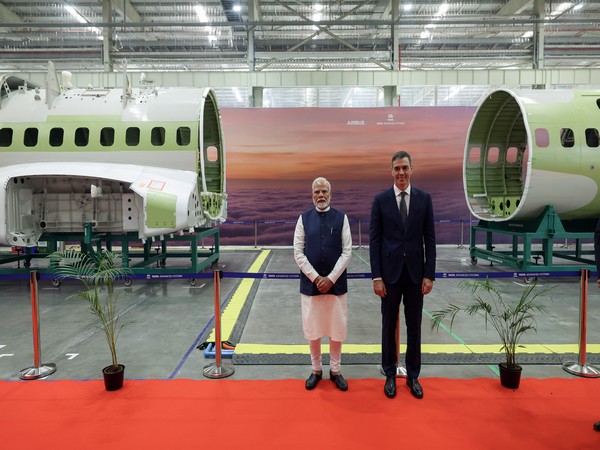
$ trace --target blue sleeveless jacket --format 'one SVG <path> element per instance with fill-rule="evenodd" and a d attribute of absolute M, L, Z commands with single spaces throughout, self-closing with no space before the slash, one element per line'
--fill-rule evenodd
<path fill-rule="evenodd" d="M 302 218 L 305 235 L 305 244 L 304 253 L 310 263 L 321 276 L 327 276 L 334 267 L 342 252 L 342 232 L 345 214 L 331 207 L 328 212 L 320 212 L 313 208 L 302 214 Z M 322 294 L 306 275 L 301 272 L 300 287 L 300 292 L 305 295 L 314 296 Z M 327 294 L 339 295 L 347 293 L 347 271 L 345 270 Z"/>

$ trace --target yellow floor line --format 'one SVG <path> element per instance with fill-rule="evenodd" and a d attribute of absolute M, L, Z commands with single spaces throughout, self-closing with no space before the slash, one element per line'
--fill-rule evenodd
<path fill-rule="evenodd" d="M 422 354 L 462 354 L 466 353 L 481 354 L 503 354 L 499 344 L 470 344 L 466 345 L 460 344 L 422 344 Z M 308 344 L 264 344 L 238 343 L 235 350 L 235 354 L 309 354 Z M 527 344 L 517 349 L 517 354 L 553 354 L 578 353 L 578 344 Z M 375 354 L 381 352 L 381 344 L 344 344 L 342 352 L 348 354 Z M 587 353 L 600 353 L 600 344 L 587 344 Z M 329 353 L 329 344 L 322 344 L 322 352 Z M 404 353 L 406 349 L 405 345 L 401 344 L 400 352 Z"/>
<path fill-rule="evenodd" d="M 228 340 L 246 300 L 253 285 L 257 279 L 249 278 L 243 278 L 233 294 L 228 304 L 221 314 L 221 341 Z M 247 273 L 258 273 L 270 252 L 270 250 L 262 250 L 249 269 Z M 209 342 L 215 342 L 215 329 L 213 329 L 208 339 Z"/>

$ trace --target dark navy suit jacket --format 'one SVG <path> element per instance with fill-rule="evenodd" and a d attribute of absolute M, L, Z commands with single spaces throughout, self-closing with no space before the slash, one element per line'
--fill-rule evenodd
<path fill-rule="evenodd" d="M 402 225 L 397 201 L 393 187 L 376 195 L 372 205 L 370 224 L 370 261 L 372 278 L 382 278 L 386 284 L 395 284 L 399 279 L 405 264 L 412 280 L 416 284 L 421 284 L 423 278 L 434 280 L 436 255 L 434 218 L 431 196 L 426 192 L 411 186 L 411 193 L 408 217 L 406 224 Z"/>

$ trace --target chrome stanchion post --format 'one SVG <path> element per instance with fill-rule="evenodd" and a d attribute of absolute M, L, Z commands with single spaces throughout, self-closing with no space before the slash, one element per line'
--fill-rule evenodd
<path fill-rule="evenodd" d="M 257 225 L 257 221 L 254 221 L 254 247 L 257 248 L 257 232 L 258 234 Z"/>
<path fill-rule="evenodd" d="M 586 365 L 586 344 L 587 322 L 587 292 L 589 273 L 589 269 L 581 269 L 580 286 L 581 295 L 580 296 L 580 316 L 579 339 L 579 359 L 577 363 L 573 362 L 566 362 L 562 365 L 564 370 L 572 374 L 579 376 L 591 378 L 596 378 L 600 376 L 600 371 L 594 367 Z"/>
<path fill-rule="evenodd" d="M 362 230 L 361 221 L 359 218 L 358 223 L 358 231 L 359 249 L 362 249 Z"/>
<path fill-rule="evenodd" d="M 204 367 L 203 372 L 204 376 L 206 377 L 215 379 L 228 377 L 234 373 L 235 369 L 232 365 L 221 365 L 222 354 L 221 347 L 221 327 L 220 294 L 220 280 L 222 277 L 222 270 L 214 270 L 215 314 L 215 362 Z"/>
<path fill-rule="evenodd" d="M 407 372 L 404 364 L 400 362 L 400 328 L 401 324 L 400 317 L 400 313 L 399 313 L 396 330 L 396 339 L 397 357 L 396 362 L 397 364 L 396 377 L 407 378 Z M 383 375 L 385 375 L 385 370 L 381 366 L 380 370 Z"/>
<path fill-rule="evenodd" d="M 400 360 L 400 327 L 401 323 L 400 318 L 400 314 L 399 314 L 397 323 L 396 336 L 397 358 L 397 368 L 396 377 L 407 378 L 407 373 L 406 369 L 404 365 Z"/>
<path fill-rule="evenodd" d="M 461 230 L 460 243 L 458 247 L 460 249 L 464 248 L 464 220 L 462 220 L 460 221 L 461 225 Z"/>
<path fill-rule="evenodd" d="M 20 379 L 25 380 L 33 380 L 47 377 L 56 371 L 56 365 L 51 363 L 43 365 L 41 363 L 40 336 L 40 324 L 38 298 L 38 283 L 39 271 L 30 271 L 30 284 L 32 311 L 33 351 L 34 349 L 34 366 L 24 369 L 20 371 Z"/>

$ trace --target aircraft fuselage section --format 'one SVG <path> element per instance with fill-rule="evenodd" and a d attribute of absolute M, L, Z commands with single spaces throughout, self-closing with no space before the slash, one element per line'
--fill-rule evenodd
<path fill-rule="evenodd" d="M 489 94 L 479 107 L 472 121 L 466 143 L 463 167 L 463 181 L 466 200 L 472 213 L 479 219 L 490 221 L 527 220 L 538 216 L 547 205 L 552 205 L 561 218 L 567 220 L 600 217 L 600 197 L 597 192 L 600 181 L 600 91 L 550 91 L 546 90 L 516 91 L 501 89 Z"/>
<path fill-rule="evenodd" d="M 226 219 L 225 157 L 219 113 L 214 94 L 210 89 L 144 87 L 139 89 L 65 89 L 55 96 L 47 96 L 45 90 L 27 88 L 25 81 L 15 89 L 15 77 L 2 79 L 12 81 L 3 85 L 0 100 L 0 187 L 0 242 L 25 246 L 35 245 L 42 232 L 78 231 L 91 221 L 95 230 L 101 232 L 120 232 L 137 231 L 141 239 L 202 226 L 212 226 Z"/>

